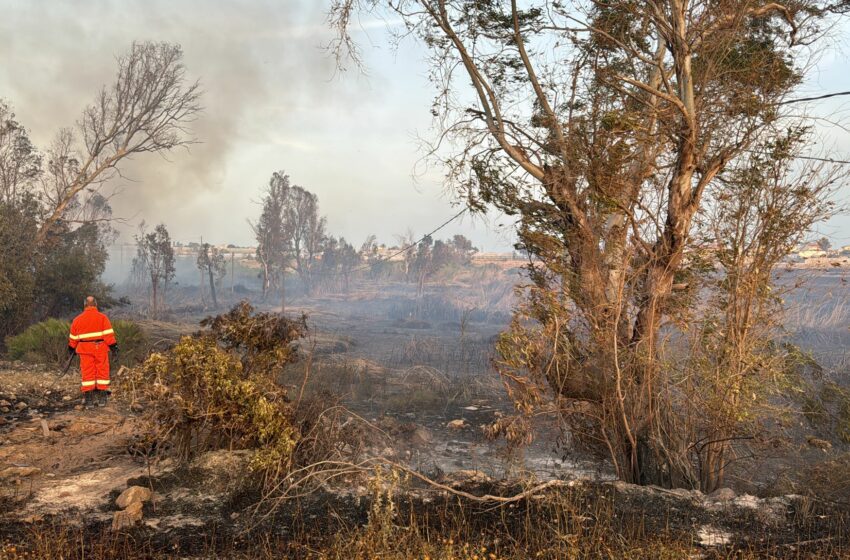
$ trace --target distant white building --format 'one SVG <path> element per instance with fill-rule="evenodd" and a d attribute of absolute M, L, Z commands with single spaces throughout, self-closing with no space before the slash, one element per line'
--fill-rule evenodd
<path fill-rule="evenodd" d="M 828 252 L 822 249 L 815 243 L 810 243 L 798 249 L 796 253 L 798 257 L 804 259 L 819 258 L 828 257 Z"/>

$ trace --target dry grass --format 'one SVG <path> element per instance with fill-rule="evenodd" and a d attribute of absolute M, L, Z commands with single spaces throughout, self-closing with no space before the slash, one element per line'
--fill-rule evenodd
<path fill-rule="evenodd" d="M 283 558 L 326 560 L 425 560 L 624 559 L 670 560 L 695 558 L 753 560 L 757 558 L 850 558 L 850 549 L 840 525 L 834 518 L 827 519 L 815 506 L 798 512 L 793 534 L 777 534 L 758 525 L 750 525 L 740 514 L 723 522 L 745 526 L 734 530 L 734 539 L 746 538 L 726 546 L 702 547 L 695 540 L 696 527 L 705 522 L 705 512 L 681 510 L 681 504 L 666 511 L 658 501 L 636 502 L 624 506 L 619 495 L 579 487 L 558 489 L 499 507 L 446 495 L 428 503 L 412 498 L 416 491 L 402 472 L 378 467 L 369 481 L 370 498 L 361 515 L 327 506 L 320 510 L 293 510 L 254 533 L 234 535 L 232 527 L 209 528 L 176 537 L 145 531 L 117 534 L 97 529 L 85 530 L 56 523 L 36 524 L 18 534 L 7 534 L 0 550 L 0 560 L 45 559 L 81 560 L 201 558 L 273 560 Z M 281 524 L 295 530 L 286 537 L 279 536 Z"/>

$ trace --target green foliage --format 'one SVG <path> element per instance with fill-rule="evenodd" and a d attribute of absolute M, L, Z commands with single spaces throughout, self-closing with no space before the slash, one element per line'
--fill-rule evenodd
<path fill-rule="evenodd" d="M 149 351 L 148 336 L 141 327 L 132 321 L 120 320 L 115 320 L 112 324 L 120 349 L 120 353 L 117 357 L 113 357 L 113 362 L 119 365 L 126 365 L 131 366 L 137 364 L 142 360 L 146 358 Z"/>
<path fill-rule="evenodd" d="M 176 445 L 179 457 L 186 461 L 197 452 L 217 448 L 225 444 L 235 447 L 257 449 L 251 465 L 260 472 L 288 468 L 299 434 L 292 423 L 292 409 L 285 392 L 257 379 L 247 379 L 239 359 L 235 354 L 218 346 L 216 340 L 210 336 L 185 337 L 167 353 L 154 353 L 139 371 L 145 396 L 152 404 L 147 420 Z"/>
<path fill-rule="evenodd" d="M 35 260 L 33 255 L 35 251 L 34 240 L 37 229 L 35 202 L 30 201 L 17 204 L 0 201 L 0 340 L 24 327 L 31 317 L 35 290 Z"/>
<path fill-rule="evenodd" d="M 6 339 L 7 350 L 11 358 L 35 363 L 64 364 L 67 358 L 67 351 L 70 322 L 52 318 L 30 326 L 17 336 L 11 336 Z M 147 350 L 147 337 L 139 326 L 129 321 L 119 320 L 112 323 L 121 351 L 120 355 L 111 361 L 116 365 L 131 365 L 143 358 Z"/>
<path fill-rule="evenodd" d="M 103 232 L 96 224 L 86 224 L 73 230 L 61 221 L 55 224 L 42 245 L 37 247 L 34 240 L 38 229 L 39 206 L 35 201 L 24 197 L 15 202 L 0 202 L 0 339 L 16 333 L 33 322 L 49 317 L 62 316 L 78 310 L 85 296 L 95 294 L 101 301 L 108 300 L 109 289 L 100 280 L 107 258 Z"/>
<path fill-rule="evenodd" d="M 300 435 L 294 409 L 284 389 L 275 384 L 274 377 L 279 369 L 296 358 L 295 342 L 306 332 L 305 318 L 294 322 L 278 314 L 255 313 L 247 302 L 242 302 L 228 313 L 203 320 L 202 325 L 209 328 L 181 339 L 179 343 L 166 352 L 152 354 L 128 381 L 141 393 L 141 400 L 146 401 L 146 420 L 156 437 L 173 445 L 179 459 L 185 461 L 200 452 L 221 448 L 255 449 L 251 467 L 267 482 L 277 479 L 291 467 Z"/>
<path fill-rule="evenodd" d="M 9 355 L 12 359 L 22 360 L 29 362 L 58 364 L 63 362 L 67 356 L 68 339 L 70 323 L 66 321 L 55 319 L 50 319 L 33 325 L 16 336 L 11 336 L 6 339 L 6 344 Z"/>
<path fill-rule="evenodd" d="M 59 222 L 53 226 L 42 247 L 35 275 L 34 303 L 36 311 L 36 318 L 61 316 L 77 310 L 86 296 L 95 295 L 102 302 L 107 300 L 111 289 L 99 280 L 108 259 L 104 233 L 95 223 L 89 223 L 72 230 L 66 224 Z"/>
<path fill-rule="evenodd" d="M 280 314 L 266 313 L 254 313 L 254 307 L 244 300 L 231 309 L 228 313 L 204 319 L 200 326 L 209 328 L 209 335 L 227 350 L 239 356 L 245 373 L 260 372 L 272 377 L 296 357 L 294 341 L 303 337 L 307 331 L 306 316 L 302 315 L 298 320 L 291 320 Z"/>

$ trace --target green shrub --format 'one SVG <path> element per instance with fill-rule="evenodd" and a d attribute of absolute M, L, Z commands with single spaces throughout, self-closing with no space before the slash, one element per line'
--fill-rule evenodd
<path fill-rule="evenodd" d="M 69 322 L 56 319 L 48 319 L 48 320 L 32 325 L 18 335 L 7 337 L 6 344 L 9 355 L 13 359 L 37 363 L 43 363 L 58 364 L 64 362 L 67 356 L 66 350 L 70 325 Z"/>
<path fill-rule="evenodd" d="M 172 440 L 181 460 L 186 461 L 198 452 L 222 447 L 258 449 L 251 462 L 257 471 L 277 473 L 288 469 L 299 433 L 293 424 L 293 411 L 285 391 L 274 387 L 270 380 L 259 377 L 248 379 L 236 354 L 219 347 L 216 341 L 209 336 L 193 337 L 187 336 L 167 352 L 152 354 L 136 374 L 145 399 L 149 402 L 147 418 L 162 438 Z"/>
<path fill-rule="evenodd" d="M 117 365 L 124 365 L 131 366 L 139 363 L 147 357 L 150 349 L 148 341 L 148 337 L 144 330 L 137 324 L 131 321 L 121 320 L 117 320 L 112 323 L 115 334 L 120 350 L 117 359 L 113 358 L 113 362 Z"/>
<path fill-rule="evenodd" d="M 185 462 L 198 453 L 221 448 L 255 450 L 250 466 L 267 482 L 276 481 L 290 469 L 301 436 L 295 416 L 295 410 L 284 389 L 275 384 L 275 378 L 286 364 L 296 360 L 297 342 L 307 329 L 304 320 L 292 321 L 278 314 L 258 313 L 245 301 L 227 313 L 204 320 L 201 324 L 209 329 L 182 338 L 176 345 L 164 352 L 155 352 L 123 382 L 138 388 L 134 395 L 145 403 L 145 417 L 150 430 L 157 440 L 170 443 L 179 460 Z"/>
<path fill-rule="evenodd" d="M 30 326 L 18 335 L 7 337 L 6 344 L 9 355 L 12 359 L 36 363 L 62 365 L 67 359 L 68 336 L 71 322 L 57 319 L 49 319 Z M 147 337 L 139 326 L 129 321 L 119 320 L 112 323 L 121 353 L 111 361 L 116 365 L 129 365 L 137 363 L 147 355 Z"/>

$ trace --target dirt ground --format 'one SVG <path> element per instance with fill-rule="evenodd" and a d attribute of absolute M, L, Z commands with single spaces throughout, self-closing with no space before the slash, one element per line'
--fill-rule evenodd
<path fill-rule="evenodd" d="M 138 440 L 140 421 L 125 403 L 116 400 L 104 408 L 82 410 L 76 371 L 61 379 L 52 369 L 12 363 L 0 363 L 0 558 L 56 557 L 53 552 L 31 553 L 35 534 L 42 543 L 104 539 L 113 544 L 117 534 L 127 535 L 126 552 L 107 557 L 135 557 L 143 547 L 149 557 L 254 558 L 258 542 L 274 542 L 282 557 L 325 558 L 319 551 L 341 533 L 374 523 L 369 507 L 374 495 L 367 480 L 350 480 L 281 505 L 272 516 L 258 521 L 253 506 L 258 496 L 246 494 L 242 481 L 248 479 L 247 452 L 222 450 L 204 454 L 182 469 L 169 460 L 148 463 Z M 725 557 L 737 550 L 780 550 L 794 557 L 814 544 L 827 544 L 829 553 L 840 551 L 846 536 L 846 517 L 798 497 L 763 499 L 745 495 L 710 497 L 694 492 L 635 487 L 587 474 L 575 463 L 552 464 L 552 450 L 538 449 L 539 457 L 551 462 L 535 467 L 533 452 L 522 458 L 520 469 L 504 470 L 510 459 L 500 455 L 498 445 L 484 440 L 479 427 L 503 411 L 504 403 L 487 397 L 487 390 L 450 398 L 438 411 L 430 407 L 408 411 L 393 409 L 394 392 L 415 382 L 411 372 L 386 386 L 382 398 L 359 411 L 377 431 L 371 451 L 426 473 L 441 486 L 433 486 L 414 479 L 395 489 L 397 532 L 416 519 L 417 530 L 484 540 L 496 549 L 514 540 L 511 551 L 537 542 L 528 528 L 528 518 L 552 524 L 561 516 L 584 531 L 604 531 L 637 541 L 662 537 L 681 544 L 689 557 Z M 537 475 L 536 481 L 559 478 L 558 486 L 533 498 L 502 506 L 465 501 L 446 489 L 474 494 L 515 495 L 528 488 L 514 478 L 521 472 Z M 109 529 L 117 512 L 116 497 L 128 487 L 138 485 L 153 490 L 152 500 L 144 506 L 142 521 L 117 533 Z M 449 428 L 446 419 L 464 420 L 462 428 Z M 560 559 L 559 552 L 537 556 Z M 381 369 L 384 379 L 398 374 Z M 339 342 L 328 338 L 325 342 L 337 348 Z M 20 549 L 27 555 L 5 552 Z"/>
<path fill-rule="evenodd" d="M 145 474 L 146 467 L 128 453 L 135 431 L 135 417 L 119 411 L 115 405 L 82 411 L 78 375 L 72 372 L 60 379 L 58 372 L 26 365 L 5 363 L 0 365 L 0 409 L 3 413 L 0 428 L 0 491 L 5 499 L 23 505 L 26 518 L 38 518 L 72 508 L 91 509 L 101 505 L 110 491 L 125 485 L 127 479 Z"/>
<path fill-rule="evenodd" d="M 514 494 L 526 488 L 519 481 L 560 481 L 550 493 L 502 507 L 463 501 L 449 491 L 414 481 L 398 491 L 397 526 L 415 517 L 436 534 L 483 535 L 493 543 L 510 539 L 522 544 L 530 516 L 541 523 L 567 514 L 581 527 L 604 525 L 618 538 L 645 538 L 663 534 L 686 542 L 686 558 L 735 556 L 737 550 L 769 550 L 781 557 L 819 557 L 801 553 L 826 542 L 826 557 L 847 550 L 848 514 L 836 505 L 795 496 L 753 497 L 743 487 L 720 498 L 693 492 L 634 487 L 615 482 L 606 462 L 571 450 L 543 418 L 534 444 L 519 454 L 508 452 L 502 442 L 486 440 L 481 428 L 513 410 L 492 367 L 492 346 L 507 317 L 505 282 L 493 282 L 484 290 L 469 282 L 440 288 L 417 300 L 408 286 L 361 289 L 351 294 L 295 300 L 288 312 L 309 314 L 312 334 L 302 343 L 303 359 L 288 369 L 279 381 L 296 395 L 306 381 L 305 397 L 330 390 L 368 430 L 368 454 L 401 463 L 449 487 L 477 494 Z M 292 544 L 297 534 L 302 549 L 291 557 L 326 557 L 310 553 L 313 544 L 343 531 L 355 531 L 369 522 L 369 480 L 350 481 L 287 504 L 259 526 L 251 518 L 253 496 L 246 494 L 239 481 L 248 477 L 246 452 L 212 451 L 180 469 L 169 459 L 148 462 L 138 415 L 118 399 L 106 407 L 83 411 L 76 370 L 61 378 L 50 368 L 0 361 L 0 545 L 25 543 L 32 532 L 75 526 L 86 535 L 108 534 L 117 509 L 115 498 L 129 486 L 140 485 L 153 491 L 153 500 L 145 505 L 143 519 L 128 533 L 136 540 L 194 557 L 227 557 L 222 549 L 238 554 L 256 544 L 253 530 Z M 200 315 L 186 316 L 179 323 L 142 323 L 162 348 L 194 329 Z M 807 460 L 839 456 L 839 446 L 826 450 L 804 444 L 794 454 Z M 823 293 L 838 293 L 841 279 L 827 276 L 814 286 Z M 796 336 L 824 340 L 820 333 L 799 328 Z M 832 368 L 835 375 L 846 373 L 844 357 Z M 823 323 L 819 316 L 800 315 L 800 322 Z M 499 302 L 494 313 L 479 312 L 490 301 Z M 811 432 L 810 426 L 800 427 L 801 436 Z"/>

